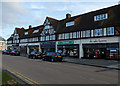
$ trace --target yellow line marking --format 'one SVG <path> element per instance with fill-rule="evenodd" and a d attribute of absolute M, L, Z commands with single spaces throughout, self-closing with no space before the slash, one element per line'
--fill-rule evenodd
<path fill-rule="evenodd" d="M 40 83 L 38 83 L 35 81 L 34 81 L 31 79 L 25 76 L 18 72 L 11 70 L 6 66 L 3 65 L 3 67 L 9 71 L 22 79 L 30 83 L 31 84 L 38 84 L 38 85 L 35 85 L 33 86 L 38 86 L 39 85 L 39 86 L 41 86 L 39 84 Z M 24 78 L 25 79 L 23 79 L 23 78 Z"/>

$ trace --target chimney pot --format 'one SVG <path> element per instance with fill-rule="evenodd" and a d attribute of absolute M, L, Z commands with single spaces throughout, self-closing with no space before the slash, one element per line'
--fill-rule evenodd
<path fill-rule="evenodd" d="M 66 15 L 66 19 L 70 18 L 71 16 L 71 14 L 67 13 Z"/>
<path fill-rule="evenodd" d="M 30 26 L 29 24 L 29 29 L 32 28 L 31 24 Z"/>

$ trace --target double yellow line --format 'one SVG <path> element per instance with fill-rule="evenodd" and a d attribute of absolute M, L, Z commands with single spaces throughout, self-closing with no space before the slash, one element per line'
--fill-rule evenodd
<path fill-rule="evenodd" d="M 8 71 L 21 79 L 29 84 L 36 86 L 43 86 L 41 85 L 35 81 L 29 78 L 18 72 L 7 67 L 8 66 L 3 65 L 3 68 L 7 70 Z"/>

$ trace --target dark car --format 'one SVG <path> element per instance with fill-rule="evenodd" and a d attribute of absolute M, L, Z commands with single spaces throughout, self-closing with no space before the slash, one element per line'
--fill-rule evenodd
<path fill-rule="evenodd" d="M 61 53 L 50 52 L 47 52 L 45 56 L 44 54 L 43 60 L 46 61 L 46 60 L 54 62 L 55 61 L 62 61 L 63 57 L 59 54 Z"/>
<path fill-rule="evenodd" d="M 11 52 L 11 50 L 6 50 L 6 54 L 10 54 Z"/>
<path fill-rule="evenodd" d="M 6 50 L 4 50 L 3 49 L 2 54 L 6 54 Z"/>
<path fill-rule="evenodd" d="M 42 59 L 42 53 L 40 52 L 36 52 L 35 51 L 31 52 L 28 56 L 28 58 L 37 59 Z"/>
<path fill-rule="evenodd" d="M 19 50 L 12 50 L 10 54 L 13 55 L 20 55 L 20 54 Z"/>

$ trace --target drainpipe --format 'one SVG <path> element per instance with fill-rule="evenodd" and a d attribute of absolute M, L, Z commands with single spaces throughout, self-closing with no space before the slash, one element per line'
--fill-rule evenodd
<path fill-rule="evenodd" d="M 82 56 L 83 58 L 83 52 L 82 43 L 80 39 L 79 50 L 79 58 L 80 60 Z"/>
<path fill-rule="evenodd" d="M 39 52 L 41 52 L 41 44 L 39 42 Z"/>
<path fill-rule="evenodd" d="M 57 52 L 57 46 L 58 42 L 56 40 L 55 45 L 55 52 Z"/>

